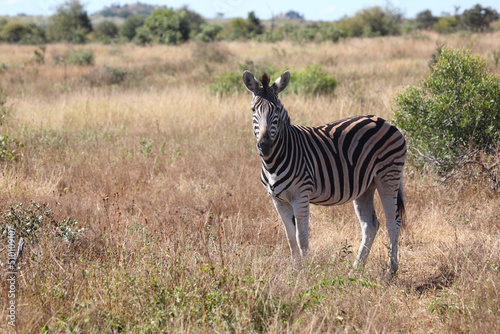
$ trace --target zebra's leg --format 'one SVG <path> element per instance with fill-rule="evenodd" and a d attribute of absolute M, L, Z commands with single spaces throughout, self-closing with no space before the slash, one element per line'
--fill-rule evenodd
<path fill-rule="evenodd" d="M 302 257 L 306 257 L 309 245 L 309 235 L 308 231 L 309 219 L 309 205 L 310 205 L 308 197 L 301 197 L 293 201 L 293 207 L 294 213 L 296 220 L 296 238 Z"/>
<path fill-rule="evenodd" d="M 362 233 L 362 239 L 358 253 L 354 265 L 355 268 L 363 267 L 366 263 L 367 258 L 369 254 L 374 240 L 379 227 L 379 222 L 376 216 L 374 205 L 374 194 L 376 187 L 375 182 L 372 183 L 363 194 L 354 201 L 354 207 L 361 225 Z"/>
<path fill-rule="evenodd" d="M 401 217 L 399 216 L 397 199 L 400 185 L 399 180 L 392 179 L 390 182 L 382 182 L 377 184 L 377 188 L 383 207 L 386 219 L 386 225 L 388 232 L 390 242 L 389 251 L 388 271 L 393 274 L 395 274 L 398 268 L 398 242 L 401 224 Z"/>
<path fill-rule="evenodd" d="M 291 253 L 294 259 L 295 258 L 299 257 L 300 253 L 297 241 L 296 234 L 296 219 L 295 219 L 293 206 L 287 202 L 282 201 L 278 199 L 273 198 L 276 209 L 280 216 L 283 222 L 285 229 Z"/>

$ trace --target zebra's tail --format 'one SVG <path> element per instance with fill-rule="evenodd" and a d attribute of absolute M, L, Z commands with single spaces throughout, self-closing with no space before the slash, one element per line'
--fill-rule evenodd
<path fill-rule="evenodd" d="M 404 194 L 403 187 L 403 178 L 401 177 L 399 185 L 399 187 L 397 195 L 397 207 L 399 216 L 401 220 L 401 227 L 404 228 L 406 219 L 405 214 Z"/>

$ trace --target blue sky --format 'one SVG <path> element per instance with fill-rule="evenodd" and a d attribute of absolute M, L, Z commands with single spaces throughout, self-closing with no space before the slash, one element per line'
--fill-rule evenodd
<path fill-rule="evenodd" d="M 500 0 L 476 0 L 472 1 L 460 0 L 394 0 L 389 2 L 384 0 L 353 0 L 341 1 L 289 0 L 285 1 L 253 0 L 172 0 L 168 1 L 156 0 L 142 0 L 140 2 L 167 6 L 176 8 L 185 5 L 208 18 L 214 18 L 218 12 L 224 13 L 225 17 L 246 17 L 249 11 L 254 11 L 259 18 L 267 19 L 274 15 L 290 10 L 294 10 L 304 15 L 307 20 L 336 20 L 346 15 L 351 16 L 358 10 L 375 5 L 385 6 L 389 3 L 393 6 L 402 10 L 406 17 L 410 18 L 426 9 L 430 9 L 434 15 L 440 15 L 444 12 L 453 13 L 456 6 L 460 6 L 459 12 L 472 7 L 478 3 L 485 7 L 491 7 L 500 12 Z M 15 15 L 19 13 L 24 13 L 30 15 L 52 15 L 56 6 L 65 0 L 0 0 L 0 15 Z M 91 14 L 113 3 L 124 5 L 138 2 L 136 0 L 81 0 L 87 11 Z"/>

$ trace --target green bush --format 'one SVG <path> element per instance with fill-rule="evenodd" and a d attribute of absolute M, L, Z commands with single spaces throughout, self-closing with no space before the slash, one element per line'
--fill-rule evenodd
<path fill-rule="evenodd" d="M 190 31 L 190 26 L 184 11 L 174 11 L 173 9 L 165 8 L 158 8 L 146 19 L 144 25 L 136 30 L 136 41 L 140 44 L 144 44 L 154 42 L 161 44 L 181 44 L 189 39 Z"/>
<path fill-rule="evenodd" d="M 434 30 L 439 33 L 450 33 L 454 32 L 458 29 L 459 21 L 457 17 L 453 16 L 447 16 L 439 18 L 437 22 L 433 24 L 433 30 Z"/>
<path fill-rule="evenodd" d="M 439 19 L 431 14 L 433 13 L 429 10 L 425 10 L 423 11 L 418 13 L 416 17 L 416 25 L 417 29 L 428 29 L 432 27 L 438 20 Z"/>
<path fill-rule="evenodd" d="M 342 38 L 346 38 L 347 36 L 346 32 L 331 24 L 325 24 L 321 25 L 319 31 L 319 41 L 329 41 L 336 42 L 340 40 Z"/>
<path fill-rule="evenodd" d="M 249 12 L 246 20 L 240 17 L 231 19 L 225 26 L 223 31 L 219 35 L 224 39 L 229 40 L 237 40 L 254 39 L 263 34 L 264 30 L 264 27 L 261 22 L 256 16 L 254 12 Z"/>
<path fill-rule="evenodd" d="M 391 8 L 383 8 L 379 6 L 373 6 L 375 7 L 366 8 L 356 12 L 353 18 L 345 17 L 336 24 L 338 29 L 345 32 L 350 37 L 358 37 L 362 36 L 367 37 L 393 35 L 399 34 L 402 22 L 402 14 L 397 9 Z"/>
<path fill-rule="evenodd" d="M 120 28 L 120 35 L 128 41 L 132 41 L 136 35 L 136 30 L 143 25 L 145 20 L 142 16 L 138 15 L 133 15 L 128 17 Z"/>
<path fill-rule="evenodd" d="M 10 43 L 33 44 L 41 44 L 46 41 L 45 37 L 45 33 L 42 28 L 32 23 L 27 24 L 16 20 L 12 20 L 5 24 L 0 31 L 0 39 Z"/>
<path fill-rule="evenodd" d="M 238 64 L 240 70 L 235 70 L 227 71 L 221 74 L 216 76 L 213 83 L 211 83 L 209 87 L 211 92 L 215 94 L 225 95 L 243 91 L 246 89 L 242 83 L 242 73 L 247 70 L 253 73 L 257 76 L 260 74 L 267 73 L 273 78 L 277 78 L 280 74 L 277 68 L 271 65 L 266 64 L 264 65 L 256 64 L 252 61 L 247 60 L 243 63 Z"/>
<path fill-rule="evenodd" d="M 117 25 L 113 22 L 111 21 L 103 21 L 103 22 L 96 26 L 95 29 L 95 34 L 96 38 L 104 43 L 109 43 L 113 40 L 117 38 L 119 35 L 119 29 Z"/>
<path fill-rule="evenodd" d="M 87 13 L 84 9 L 84 5 L 81 4 L 79 0 L 68 0 L 57 7 L 56 12 L 50 19 L 50 23 L 47 29 L 47 34 L 50 39 L 56 41 L 67 41 L 73 43 L 84 43 L 86 39 L 85 35 L 92 31 L 92 25 L 89 17 Z"/>
<path fill-rule="evenodd" d="M 395 112 L 395 124 L 406 134 L 408 141 L 408 147 L 418 166 L 422 167 L 426 164 L 430 164 L 438 168 L 440 172 L 448 172 L 459 167 L 464 161 L 476 156 L 480 152 L 483 157 L 498 153 L 498 144 L 500 140 L 500 77 L 488 71 L 488 64 L 482 57 L 473 55 L 467 50 L 456 50 L 443 48 L 439 53 L 429 75 L 417 86 L 410 86 L 397 95 L 395 99 L 398 108 Z"/>
<path fill-rule="evenodd" d="M 221 25 L 213 23 L 214 24 L 205 24 L 201 25 L 200 30 L 195 36 L 195 39 L 199 41 L 206 42 L 212 42 L 221 39 L 220 34 L 223 29 Z"/>
<path fill-rule="evenodd" d="M 18 42 L 22 39 L 25 34 L 29 33 L 29 29 L 28 29 L 27 25 L 20 21 L 12 20 L 3 26 L 2 30 L 0 31 L 0 35 L 1 39 L 7 42 L 14 43 Z"/>
<path fill-rule="evenodd" d="M 335 77 L 325 72 L 318 63 L 306 66 L 305 70 L 292 72 L 291 77 L 290 84 L 288 88 L 289 92 L 304 95 L 325 95 L 333 93 L 337 85 L 337 81 Z"/>
<path fill-rule="evenodd" d="M 42 231 L 47 235 L 67 240 L 73 243 L 84 229 L 77 229 L 77 222 L 71 219 L 65 220 L 59 222 L 54 219 L 52 211 L 45 204 L 38 204 L 33 201 L 28 206 L 24 207 L 22 203 L 15 206 L 10 206 L 8 210 L 0 213 L 0 240 L 6 240 L 8 236 L 8 232 L 9 228 L 14 230 L 16 236 L 21 237 L 32 245 L 38 242 Z"/>
<path fill-rule="evenodd" d="M 488 7 L 485 8 L 478 4 L 472 8 L 464 11 L 461 17 L 461 24 L 465 29 L 473 31 L 484 31 L 489 29 L 492 22 L 498 20 L 499 16 L 495 9 Z"/>
<path fill-rule="evenodd" d="M 305 70 L 291 71 L 291 79 L 289 87 L 283 93 L 291 93 L 305 95 L 324 95 L 333 93 L 337 85 L 337 81 L 335 77 L 326 73 L 319 64 L 313 64 L 306 67 Z M 224 72 L 220 75 L 216 76 L 214 81 L 210 86 L 210 91 L 215 94 L 229 94 L 237 92 L 241 92 L 245 90 L 241 77 L 244 70 L 248 70 L 259 78 L 264 73 L 269 74 L 272 79 L 278 78 L 284 71 L 270 65 L 263 65 L 255 64 L 249 60 L 244 63 L 239 65 L 240 70 Z"/>
<path fill-rule="evenodd" d="M 94 51 L 90 49 L 85 50 L 70 51 L 62 55 L 55 54 L 53 57 L 55 65 L 72 65 L 89 66 L 93 65 L 95 60 Z"/>

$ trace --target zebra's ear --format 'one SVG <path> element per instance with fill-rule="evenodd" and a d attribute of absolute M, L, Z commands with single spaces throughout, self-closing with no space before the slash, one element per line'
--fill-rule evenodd
<path fill-rule="evenodd" d="M 290 73 L 289 71 L 285 71 L 275 82 L 272 86 L 276 94 L 278 94 L 282 92 L 288 85 L 290 81 Z"/>
<path fill-rule="evenodd" d="M 247 89 L 248 90 L 253 93 L 256 93 L 259 88 L 259 83 L 252 73 L 246 70 L 243 74 L 243 81 Z"/>

